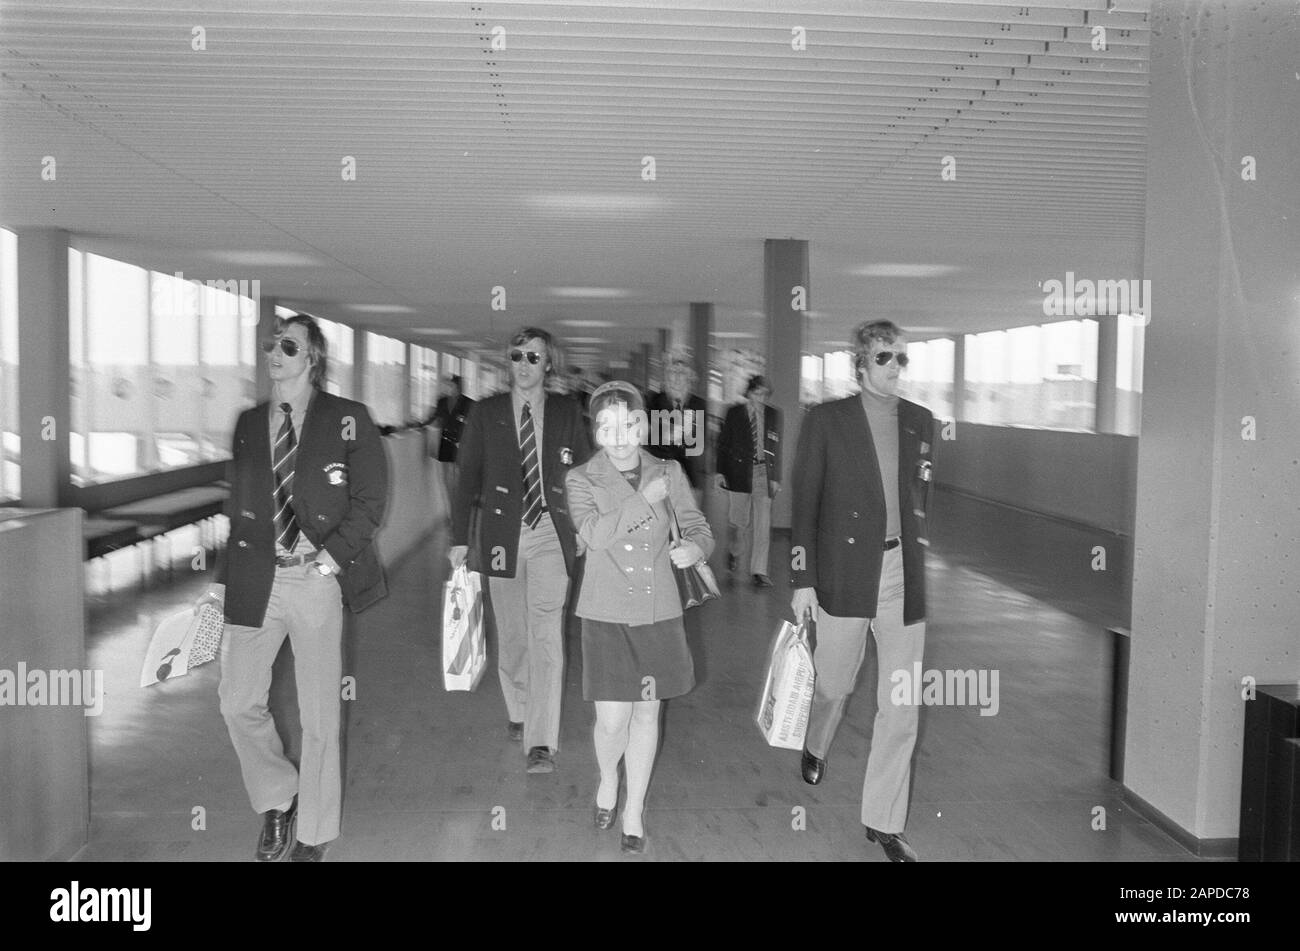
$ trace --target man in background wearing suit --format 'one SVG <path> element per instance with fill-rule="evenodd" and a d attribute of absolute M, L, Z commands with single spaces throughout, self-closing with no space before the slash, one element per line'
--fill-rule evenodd
<path fill-rule="evenodd" d="M 701 464 L 707 421 L 707 408 L 704 400 L 690 391 L 693 374 L 690 364 L 678 355 L 665 359 L 665 385 L 663 391 L 653 394 L 647 404 L 651 422 L 650 441 L 645 447 L 650 453 L 661 459 L 674 459 L 680 463 L 695 496 L 697 507 L 703 507 L 703 468 Z M 660 420 L 659 425 L 652 425 L 656 419 Z"/>
<path fill-rule="evenodd" d="M 235 427 L 230 467 L 229 540 L 217 567 L 217 583 L 199 600 L 223 603 L 226 629 L 221 648 L 220 707 L 236 750 L 253 809 L 265 815 L 255 856 L 258 861 L 279 861 L 292 848 L 291 861 L 321 861 L 327 844 L 339 835 L 342 786 L 340 748 L 342 653 L 342 603 L 357 613 L 387 595 L 384 575 L 372 542 L 386 506 L 388 466 L 378 431 L 364 405 L 326 393 L 327 343 L 316 321 L 305 314 L 279 321 L 274 338 L 265 341 L 273 398 L 242 413 Z M 300 769 L 286 758 L 267 702 L 273 663 L 287 635 L 292 645 L 302 733 Z"/>
<path fill-rule="evenodd" d="M 436 457 L 439 462 L 455 465 L 457 459 L 459 444 L 470 408 L 476 402 L 464 394 L 462 380 L 459 375 L 452 375 L 444 382 L 442 395 L 438 398 L 433 412 L 425 424 L 439 428 L 440 437 Z"/>
<path fill-rule="evenodd" d="M 869 840 L 879 842 L 892 862 L 917 861 L 916 853 L 904 836 L 912 756 L 917 734 L 918 708 L 913 704 L 895 704 L 891 697 L 892 675 L 922 663 L 925 634 L 925 515 L 930 479 L 933 418 L 928 409 L 897 397 L 899 371 L 908 362 L 903 332 L 889 320 L 862 324 L 855 332 L 855 366 L 862 393 L 810 408 L 801 430 L 793 476 L 792 564 L 793 610 L 798 622 L 809 615 L 816 620 L 815 690 L 801 766 L 804 781 L 816 786 L 824 777 L 827 755 L 866 652 L 868 634 L 874 634 L 878 658 L 877 707 L 863 789 L 861 818 Z"/>
<path fill-rule="evenodd" d="M 592 447 L 579 402 L 570 397 L 546 391 L 545 382 L 562 367 L 561 356 L 549 332 L 528 326 L 513 334 L 509 346 L 511 390 L 478 402 L 471 411 L 461 443 L 452 519 L 452 546 L 448 554 L 453 570 L 469 557 L 469 568 L 489 576 L 489 593 L 497 625 L 499 675 L 507 709 L 509 739 L 524 741 L 528 773 L 551 773 L 558 748 L 563 675 L 563 632 L 567 594 L 576 556 L 575 533 L 567 511 L 565 477 L 569 467 L 587 461 Z"/>
<path fill-rule="evenodd" d="M 780 490 L 781 468 L 781 417 L 778 409 L 764 402 L 771 389 L 762 375 L 750 377 L 745 394 L 747 400 L 731 407 L 725 418 L 716 453 L 719 483 L 728 493 L 728 569 L 735 573 L 747 548 L 751 551 L 749 567 L 755 587 L 772 587 L 768 572 L 772 498 Z"/>

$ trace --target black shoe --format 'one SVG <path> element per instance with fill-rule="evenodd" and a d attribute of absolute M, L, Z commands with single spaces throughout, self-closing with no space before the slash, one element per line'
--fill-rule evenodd
<path fill-rule="evenodd" d="M 289 851 L 295 840 L 297 798 L 295 795 L 288 810 L 270 810 L 263 815 L 264 822 L 255 853 L 255 859 L 260 862 L 274 862 L 281 861 Z"/>
<path fill-rule="evenodd" d="M 508 721 L 507 735 L 509 740 L 518 742 L 522 742 L 524 734 L 524 722 Z"/>
<path fill-rule="evenodd" d="M 767 575 L 763 574 L 753 574 L 753 583 L 755 587 L 764 588 L 768 588 L 773 587 L 773 583 Z"/>
<path fill-rule="evenodd" d="M 818 785 L 823 779 L 826 768 L 826 761 L 811 754 L 805 747 L 802 754 L 801 765 L 802 780 L 809 785 Z"/>
<path fill-rule="evenodd" d="M 646 847 L 646 835 L 636 836 L 623 833 L 621 837 L 620 848 L 621 852 L 631 854 L 643 854 Z"/>
<path fill-rule="evenodd" d="M 902 833 L 893 834 L 881 832 L 865 826 L 865 832 L 867 839 L 880 844 L 891 862 L 915 862 L 919 860 L 917 853 L 907 841 Z"/>
<path fill-rule="evenodd" d="M 733 573 L 737 571 L 738 567 L 738 560 L 736 556 L 729 554 L 728 557 L 728 571 Z"/>
<path fill-rule="evenodd" d="M 555 752 L 548 747 L 539 746 L 530 748 L 528 753 L 526 771 L 530 773 L 551 773 L 555 767 L 554 758 Z"/>
<path fill-rule="evenodd" d="M 289 862 L 322 862 L 327 844 L 307 845 L 299 841 L 295 843 L 289 858 Z"/>
<path fill-rule="evenodd" d="M 614 807 L 607 809 L 598 806 L 597 804 L 594 808 L 594 825 L 597 830 L 605 831 L 611 828 L 615 821 L 618 811 L 617 802 Z"/>

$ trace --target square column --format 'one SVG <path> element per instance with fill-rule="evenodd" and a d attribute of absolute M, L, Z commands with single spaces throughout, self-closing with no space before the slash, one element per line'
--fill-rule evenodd
<path fill-rule="evenodd" d="M 788 529 L 791 525 L 792 513 L 789 476 L 793 461 L 792 457 L 802 419 L 800 396 L 802 358 L 806 344 L 807 311 L 810 307 L 809 243 L 805 240 L 785 239 L 767 239 L 764 243 L 764 307 L 766 327 L 766 375 L 772 388 L 771 403 L 781 411 L 783 424 L 782 445 L 783 472 L 778 474 L 783 489 L 774 500 L 772 510 L 772 527 Z M 783 569 L 777 567 L 774 550 L 773 573 L 780 573 Z"/>
<path fill-rule="evenodd" d="M 61 229 L 39 228 L 17 230 L 17 277 L 19 373 L 19 430 L 21 442 L 21 496 L 23 506 L 52 508 L 70 505 L 71 489 L 70 437 L 71 419 L 68 234 Z"/>
<path fill-rule="evenodd" d="M 1300 680 L 1297 619 L 1300 615 L 1300 505 L 1300 387 L 1300 282 L 1294 250 L 1300 246 L 1300 220 L 1292 209 L 1300 187 L 1293 128 L 1278 118 L 1295 114 L 1295 50 L 1300 47 L 1300 27 L 1277 3 L 1206 5 L 1157 0 L 1152 9 L 1144 274 L 1152 294 L 1145 348 L 1143 415 L 1138 464 L 1125 783 L 1135 794 L 1210 851 L 1228 851 L 1238 834 L 1244 712 L 1243 681 L 1265 684 Z"/>

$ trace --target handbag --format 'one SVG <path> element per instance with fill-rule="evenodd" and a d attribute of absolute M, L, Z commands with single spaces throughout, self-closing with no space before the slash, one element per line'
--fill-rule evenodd
<path fill-rule="evenodd" d="M 684 568 L 673 565 L 673 573 L 676 580 L 683 609 L 687 609 L 701 604 L 708 600 L 720 597 L 720 590 L 713 571 L 702 556 L 697 562 Z M 670 532 L 673 548 L 682 543 L 682 538 L 679 524 L 674 510 L 670 502 L 665 498 L 670 516 Z"/>

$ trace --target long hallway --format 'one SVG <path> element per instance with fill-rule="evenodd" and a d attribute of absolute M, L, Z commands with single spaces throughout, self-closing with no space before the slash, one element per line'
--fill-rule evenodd
<path fill-rule="evenodd" d="M 753 721 L 767 655 L 780 618 L 789 615 L 789 590 L 776 570 L 777 587 L 762 592 L 740 582 L 726 587 L 723 598 L 688 613 L 698 684 L 690 695 L 666 703 L 661 745 L 644 817 L 650 846 L 642 859 L 620 855 L 617 830 L 599 833 L 590 824 L 597 771 L 591 742 L 592 706 L 583 702 L 576 621 L 568 629 L 565 703 L 556 773 L 526 776 L 521 747 L 508 741 L 494 655 L 476 693 L 447 693 L 440 685 L 438 627 L 447 538 L 440 530 L 390 574 L 390 597 L 352 621 L 345 642 L 345 676 L 355 677 L 355 699 L 346 701 L 346 780 L 342 836 L 330 847 L 327 861 L 604 860 L 885 861 L 860 832 L 860 796 L 874 708 L 874 656 L 870 651 L 819 788 L 800 781 L 798 752 L 768 748 Z M 1110 661 L 1104 628 L 1019 592 L 970 567 L 954 539 L 937 539 L 929 561 L 930 608 L 925 668 L 998 671 L 997 715 L 981 717 L 978 706 L 930 706 L 922 710 L 907 835 L 925 861 L 1116 860 L 1188 861 L 1195 857 L 1120 801 L 1120 784 L 1108 779 Z M 250 861 L 259 825 L 246 800 L 236 759 L 218 710 L 215 662 L 178 681 L 138 689 L 140 660 L 155 624 L 196 597 L 203 583 L 177 572 L 177 581 L 140 592 L 120 592 L 90 603 L 89 664 L 105 671 L 107 701 L 103 715 L 91 720 L 92 829 L 81 860 Z M 272 703 L 287 734 L 295 728 L 288 651 L 278 661 Z M 726 521 L 716 499 L 709 507 L 715 534 Z M 1094 829 L 1097 806 L 1105 809 L 1105 830 Z"/>

